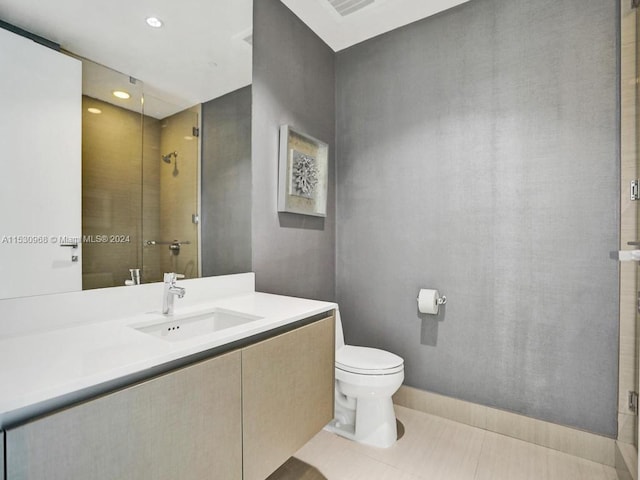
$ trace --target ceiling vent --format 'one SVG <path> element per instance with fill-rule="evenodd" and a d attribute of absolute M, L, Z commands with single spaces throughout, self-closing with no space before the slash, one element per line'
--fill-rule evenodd
<path fill-rule="evenodd" d="M 343 17 L 351 14 L 356 12 L 369 5 L 375 2 L 377 0 L 328 0 L 332 7 Z"/>

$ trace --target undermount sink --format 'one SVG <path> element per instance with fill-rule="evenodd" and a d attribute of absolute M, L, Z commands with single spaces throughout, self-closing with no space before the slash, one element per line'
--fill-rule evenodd
<path fill-rule="evenodd" d="M 162 339 L 168 341 L 178 341 L 190 339 L 197 336 L 209 334 L 239 326 L 264 318 L 258 316 L 226 310 L 218 309 L 204 313 L 169 317 L 158 322 L 133 325 L 131 327 L 139 331 Z"/>

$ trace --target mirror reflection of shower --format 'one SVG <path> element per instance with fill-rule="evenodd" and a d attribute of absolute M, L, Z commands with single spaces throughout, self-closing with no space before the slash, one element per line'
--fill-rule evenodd
<path fill-rule="evenodd" d="M 162 160 L 166 163 L 170 164 L 171 162 L 171 157 L 175 158 L 174 159 L 174 166 L 173 175 L 174 177 L 178 176 L 179 173 L 177 165 L 178 151 L 174 151 L 162 156 Z"/>
<path fill-rule="evenodd" d="M 191 220 L 198 211 L 198 176 L 200 139 L 195 133 L 200 125 L 200 104 L 185 109 L 144 93 L 144 83 L 84 59 L 83 65 L 82 174 L 82 233 L 84 237 L 126 239 L 118 242 L 93 242 L 84 244 L 82 266 L 83 290 L 125 285 L 126 280 L 133 281 L 130 270 L 140 269 L 140 283 L 162 282 L 164 272 L 182 273 L 192 278 L 199 275 L 198 244 L 199 225 Z M 167 255 L 166 246 L 176 238 L 182 245 L 179 255 Z M 112 95 L 112 90 L 126 90 L 133 100 L 125 103 Z"/>

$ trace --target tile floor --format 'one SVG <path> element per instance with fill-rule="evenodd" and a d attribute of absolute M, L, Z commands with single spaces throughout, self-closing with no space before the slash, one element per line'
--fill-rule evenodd
<path fill-rule="evenodd" d="M 396 406 L 397 419 L 404 425 L 404 434 L 394 446 L 388 449 L 378 449 L 351 442 L 322 430 L 267 480 L 501 480 L 617 480 L 615 469 L 563 453 L 424 413 Z"/>

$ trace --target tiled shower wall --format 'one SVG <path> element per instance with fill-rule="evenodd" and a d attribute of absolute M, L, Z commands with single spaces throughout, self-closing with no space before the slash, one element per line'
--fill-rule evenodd
<path fill-rule="evenodd" d="M 159 158 L 160 170 L 160 232 L 158 240 L 164 242 L 178 241 L 182 244 L 178 255 L 169 250 L 168 245 L 157 245 L 159 253 L 162 272 L 176 272 L 182 274 L 187 278 L 195 278 L 199 276 L 198 259 L 198 241 L 197 226 L 193 221 L 192 215 L 197 213 L 199 161 L 198 148 L 198 138 L 193 135 L 193 128 L 199 126 L 200 105 L 198 105 L 161 120 L 160 150 L 161 156 L 173 152 L 178 152 L 176 169 L 176 159 L 172 157 L 169 165 Z"/>
<path fill-rule="evenodd" d="M 180 112 L 161 121 L 85 96 L 83 100 L 84 112 L 89 106 L 99 107 L 102 113 L 97 115 L 84 113 L 83 118 L 83 235 L 127 236 L 124 242 L 84 242 L 83 247 L 83 289 L 121 286 L 130 277 L 129 268 L 141 268 L 143 283 L 162 281 L 162 272 L 174 271 L 185 274 L 186 278 L 198 277 L 198 246 L 197 227 L 192 220 L 192 214 L 197 213 L 198 179 L 198 138 L 193 136 L 193 127 L 198 125 L 199 106 Z M 161 155 L 178 151 L 177 170 L 173 156 L 170 164 L 162 162 Z M 182 242 L 180 254 L 173 254 L 166 243 L 175 240 Z M 154 240 L 162 244 L 147 245 Z"/>
<path fill-rule="evenodd" d="M 145 203 L 151 206 L 157 203 L 159 191 L 148 182 L 158 174 L 157 143 L 154 151 L 152 145 L 159 140 L 159 122 L 147 116 L 144 120 L 144 149 L 142 132 L 143 122 L 140 114 L 83 95 L 83 234 L 92 236 L 103 235 L 127 236 L 127 240 L 120 242 L 83 242 L 83 289 L 99 288 L 124 285 L 125 280 L 130 278 L 129 268 L 142 268 L 142 233 L 140 223 L 142 203 L 142 181 L 145 180 Z M 157 214 L 146 216 L 145 227 L 150 235 L 154 234 L 158 225 Z M 86 113 L 88 107 L 98 107 L 102 114 Z M 141 169 L 144 164 L 144 176 Z"/>

